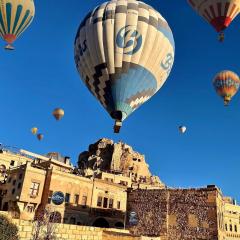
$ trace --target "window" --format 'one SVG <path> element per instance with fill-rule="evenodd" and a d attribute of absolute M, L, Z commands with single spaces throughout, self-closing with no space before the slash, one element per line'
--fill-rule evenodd
<path fill-rule="evenodd" d="M 8 183 L 10 183 L 12 179 L 11 176 L 8 180 Z"/>
<path fill-rule="evenodd" d="M 237 232 L 237 225 L 235 225 L 234 228 L 235 232 Z"/>
<path fill-rule="evenodd" d="M 229 225 L 225 224 L 225 230 L 228 231 L 228 226 Z"/>
<path fill-rule="evenodd" d="M 82 199 L 81 205 L 86 206 L 87 202 L 87 197 L 88 196 L 84 195 L 83 194 Z"/>
<path fill-rule="evenodd" d="M 97 200 L 97 205 L 98 207 L 102 207 L 102 201 L 103 199 L 100 195 Z"/>
<path fill-rule="evenodd" d="M 21 182 L 19 183 L 18 184 L 17 188 L 20 189 L 21 187 Z"/>
<path fill-rule="evenodd" d="M 12 189 L 12 194 L 15 194 L 15 188 Z"/>
<path fill-rule="evenodd" d="M 74 203 L 77 204 L 79 203 L 79 195 L 77 194 L 75 194 L 74 199 Z"/>
<path fill-rule="evenodd" d="M 13 180 L 12 185 L 14 186 L 16 184 L 16 180 Z"/>
<path fill-rule="evenodd" d="M 21 180 L 23 176 L 22 172 L 19 176 L 19 180 Z"/>
<path fill-rule="evenodd" d="M 34 212 L 34 206 L 27 206 L 27 212 L 31 212 L 30 213 Z"/>
<path fill-rule="evenodd" d="M 229 225 L 230 228 L 231 233 L 232 231 L 232 224 L 230 224 L 230 227 Z"/>
<path fill-rule="evenodd" d="M 113 199 L 109 199 L 109 208 L 113 208 Z"/>
<path fill-rule="evenodd" d="M 48 204 L 52 203 L 51 202 L 52 197 L 53 193 L 53 191 L 49 191 L 48 200 Z"/>
<path fill-rule="evenodd" d="M 70 194 L 68 193 L 66 193 L 65 198 L 65 203 L 69 203 L 70 201 Z"/>
<path fill-rule="evenodd" d="M 121 202 L 119 200 L 117 203 L 117 209 L 120 209 L 121 207 Z"/>
<path fill-rule="evenodd" d="M 31 197 L 37 197 L 38 195 L 40 184 L 40 183 L 33 182 L 31 183 L 30 192 L 29 193 Z"/>
<path fill-rule="evenodd" d="M 103 208 L 107 208 L 108 206 L 108 198 L 104 198 L 103 203 Z"/>
<path fill-rule="evenodd" d="M 14 166 L 15 162 L 16 161 L 12 160 L 11 159 L 10 166 Z"/>

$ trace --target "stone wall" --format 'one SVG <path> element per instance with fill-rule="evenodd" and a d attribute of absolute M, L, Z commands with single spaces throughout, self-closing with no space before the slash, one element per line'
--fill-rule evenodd
<path fill-rule="evenodd" d="M 139 240 L 142 238 L 140 237 L 135 237 L 130 235 L 128 230 L 112 229 L 106 229 L 93 227 L 62 224 L 55 224 L 54 226 L 56 239 L 61 240 L 76 240 L 74 239 L 83 240 L 135 240 Z M 17 219 L 12 219 L 11 221 L 18 226 L 20 240 L 31 240 L 33 235 L 34 230 L 33 223 L 30 221 L 21 220 Z M 8 216 L 6 212 L 0 212 L 1 215 L 4 215 Z"/>
<path fill-rule="evenodd" d="M 204 239 L 213 240 L 217 239 L 218 234 L 217 213 L 216 199 L 217 193 L 217 189 L 213 188 L 210 189 L 207 188 L 203 189 L 187 189 L 183 190 L 173 189 L 151 190 L 136 190 L 130 193 L 129 193 L 127 225 L 132 233 L 149 236 L 160 236 L 161 239 L 167 237 L 168 240 L 181 240 Z M 131 212 L 135 213 L 135 220 L 130 218 L 130 214 Z"/>

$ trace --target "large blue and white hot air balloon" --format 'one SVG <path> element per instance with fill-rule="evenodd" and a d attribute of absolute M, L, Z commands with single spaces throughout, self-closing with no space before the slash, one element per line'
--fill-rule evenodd
<path fill-rule="evenodd" d="M 112 0 L 97 7 L 85 17 L 78 30 L 75 41 L 75 61 L 79 72 L 83 81 L 90 91 L 100 102 L 110 115 L 116 121 L 114 131 L 119 132 L 123 120 L 150 98 L 160 89 L 168 77 L 170 73 L 174 60 L 174 41 L 172 32 L 166 21 L 161 14 L 148 5 L 142 2 L 133 0 Z"/>

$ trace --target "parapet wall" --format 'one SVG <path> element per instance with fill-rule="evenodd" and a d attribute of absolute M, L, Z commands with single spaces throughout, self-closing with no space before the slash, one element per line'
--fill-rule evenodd
<path fill-rule="evenodd" d="M 133 236 L 128 233 L 130 232 L 126 230 L 116 229 L 106 229 L 86 226 L 82 226 L 63 224 L 55 224 L 54 227 L 55 231 L 55 236 L 57 240 L 77 240 L 75 239 L 82 240 L 139 240 L 143 239 L 141 237 Z M 18 226 L 20 240 L 31 240 L 34 232 L 33 222 L 29 221 L 22 220 L 16 219 L 12 219 L 11 221 Z M 0 212 L 0 214 L 5 215 L 7 216 L 6 212 Z"/>

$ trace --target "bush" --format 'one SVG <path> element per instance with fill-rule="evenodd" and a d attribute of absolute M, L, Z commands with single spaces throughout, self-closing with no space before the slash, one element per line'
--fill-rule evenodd
<path fill-rule="evenodd" d="M 0 215 L 0 240 L 18 240 L 18 229 L 16 225 L 10 222 L 8 218 L 6 216 L 2 215 Z"/>

